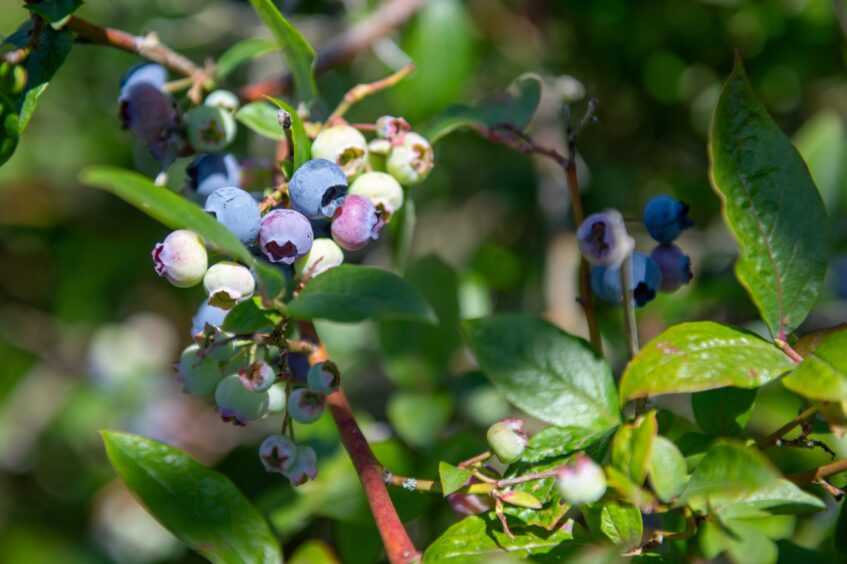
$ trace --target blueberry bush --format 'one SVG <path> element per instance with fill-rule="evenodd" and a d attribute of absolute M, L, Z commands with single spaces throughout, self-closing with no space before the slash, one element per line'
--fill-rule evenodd
<path fill-rule="evenodd" d="M 540 142 L 529 127 L 551 95 L 548 78 L 528 73 L 474 103 L 440 104 L 441 91 L 428 83 L 432 67 L 404 57 L 379 77 L 353 85 L 342 97 L 321 94 L 315 75 L 348 63 L 352 55 L 314 48 L 271 0 L 249 1 L 270 35 L 244 39 L 199 66 L 151 34 L 137 37 L 81 19 L 78 0 L 26 0 L 19 14 L 25 21 L 0 48 L 0 162 L 11 160 L 50 82 L 85 43 L 128 51 L 138 60 L 113 80 L 115 136 L 132 137 L 137 145 L 136 169 L 91 163 L 78 173 L 80 182 L 124 201 L 172 231 L 142 242 L 151 248 L 152 268 L 144 275 L 200 296 L 183 351 L 172 356 L 174 378 L 196 408 L 190 415 L 211 436 L 250 452 L 235 464 L 203 464 L 187 453 L 188 442 L 134 432 L 137 422 L 100 431 L 107 459 L 127 491 L 182 545 L 213 562 L 313 562 L 363 562 L 614 561 L 623 560 L 772 562 L 802 559 L 839 562 L 847 549 L 847 515 L 843 503 L 847 460 L 841 439 L 847 418 L 847 331 L 828 316 L 811 317 L 824 294 L 833 220 L 805 159 L 759 99 L 739 53 L 709 108 L 707 172 L 723 218 L 722 245 L 737 245 L 734 275 L 758 321 L 713 313 L 722 296 L 707 292 L 714 270 L 701 277 L 686 250 L 702 214 L 673 194 L 653 194 L 638 213 L 629 201 L 581 193 L 589 176 L 576 148 L 599 134 L 606 106 L 595 98 L 559 94 L 553 119 L 564 134 L 563 150 Z M 417 225 L 416 204 L 432 186 L 456 139 L 483 141 L 481 157 L 462 166 L 484 175 L 488 159 L 538 160 L 553 166 L 569 198 L 568 281 L 581 318 L 566 330 L 537 311 L 530 298 L 492 303 L 493 290 L 434 254 L 417 258 L 412 251 Z M 391 395 L 377 411 L 358 384 L 351 350 L 367 346 L 359 334 L 372 330 Z M 434 25 L 449 43 L 463 33 L 461 4 L 439 0 L 430 4 L 394 0 L 374 11 L 423 11 L 417 32 Z M 393 92 L 436 105 L 427 119 L 389 114 L 371 100 Z M 280 81 L 245 80 L 244 66 L 282 52 L 289 73 Z M 646 312 L 675 296 L 684 314 L 659 328 Z M 507 238 L 545 235 L 500 215 Z M 459 244 L 461 225 L 442 221 L 441 245 Z M 510 273 L 509 260 L 493 248 L 484 268 Z M 497 214 L 496 201 L 476 200 L 471 215 Z M 102 351 L 120 350 L 116 336 L 103 339 Z M 126 389 L 133 400 L 143 402 L 146 388 Z M 764 409 L 767 428 L 749 424 Z M 333 523 L 335 544 L 328 544 L 325 523 Z M 147 326 L 145 339 L 165 329 Z M 834 174 L 844 176 L 842 152 Z M 135 562 L 125 551 L 110 558 Z M 141 340 L 138 357 L 152 355 Z M 789 410 L 774 407 L 774 393 Z"/>

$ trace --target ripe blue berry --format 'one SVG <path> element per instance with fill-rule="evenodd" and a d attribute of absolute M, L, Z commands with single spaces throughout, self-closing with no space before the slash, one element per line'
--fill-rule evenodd
<path fill-rule="evenodd" d="M 636 306 L 642 307 L 655 298 L 658 290 L 662 284 L 662 272 L 655 260 L 641 252 L 634 252 L 632 256 L 632 272 L 631 283 L 633 291 L 633 298 Z M 622 293 L 620 268 L 607 268 L 603 274 L 603 285 L 600 292 L 595 291 L 596 296 L 610 303 L 621 304 L 623 297 Z"/>
<path fill-rule="evenodd" d="M 231 154 L 206 153 L 198 155 L 186 169 L 190 188 L 203 197 L 207 197 L 220 188 L 232 186 L 241 186 L 241 170 L 237 159 Z"/>
<path fill-rule="evenodd" d="M 121 87 L 119 99 L 123 100 L 127 97 L 131 89 L 140 84 L 149 84 L 161 90 L 167 82 L 168 72 L 164 66 L 153 63 L 140 63 L 128 71 L 121 80 L 120 88 Z"/>
<path fill-rule="evenodd" d="M 165 92 L 158 87 L 148 82 L 141 82 L 128 89 L 125 97 L 120 99 L 120 116 L 123 128 L 128 129 L 139 138 L 150 143 L 160 143 L 167 137 L 169 131 L 177 124 L 177 114 L 175 105 L 169 93 Z"/>
<path fill-rule="evenodd" d="M 337 390 L 340 384 L 340 373 L 336 365 L 331 360 L 314 364 L 308 372 L 307 379 L 308 385 L 311 390 L 324 394 L 328 394 Z"/>
<path fill-rule="evenodd" d="M 205 211 L 211 214 L 241 240 L 244 244 L 251 244 L 258 236 L 261 220 L 261 215 L 258 202 L 247 192 L 239 188 L 229 186 L 220 188 L 211 194 L 207 199 L 204 207 Z"/>
<path fill-rule="evenodd" d="M 369 199 L 381 213 L 383 220 L 387 223 L 391 217 L 395 213 L 402 207 L 404 200 L 404 195 L 402 187 L 392 175 L 382 172 L 367 172 L 358 177 L 351 185 L 349 191 L 349 195 L 360 195 Z"/>
<path fill-rule="evenodd" d="M 266 391 L 274 384 L 276 377 L 274 370 L 268 363 L 263 360 L 258 360 L 238 372 L 244 386 L 249 390 L 253 392 L 262 392 Z"/>
<path fill-rule="evenodd" d="M 324 411 L 325 398 L 324 394 L 305 388 L 298 388 L 293 391 L 289 397 L 287 405 L 288 413 L 292 419 L 301 423 L 311 423 L 320 418 Z"/>
<path fill-rule="evenodd" d="M 353 251 L 362 249 L 372 240 L 378 239 L 383 223 L 381 216 L 371 201 L 364 197 L 356 195 L 350 195 L 345 200 L 345 204 L 334 214 L 331 231 L 333 239 L 341 247 L 347 250 Z"/>
<path fill-rule="evenodd" d="M 690 206 L 667 195 L 661 195 L 651 199 L 644 208 L 643 219 L 646 228 L 650 235 L 658 242 L 662 244 L 672 243 L 685 229 L 691 228 L 694 222 L 688 216 Z"/>
<path fill-rule="evenodd" d="M 156 244 L 152 252 L 156 273 L 167 278 L 175 287 L 190 287 L 199 283 L 203 278 L 207 270 L 208 262 L 206 250 L 199 236 L 190 230 L 177 230 L 168 235 L 163 242 Z"/>
<path fill-rule="evenodd" d="M 290 371 L 290 376 L 294 382 L 303 383 L 307 382 L 307 376 L 310 369 L 310 365 L 308 360 L 308 356 L 302 353 L 289 353 L 287 357 L 288 363 L 288 367 Z"/>
<path fill-rule="evenodd" d="M 558 485 L 560 494 L 567 503 L 573 505 L 581 505 L 593 503 L 600 499 L 606 491 L 607 483 L 603 469 L 588 456 L 580 454 L 559 472 Z"/>
<path fill-rule="evenodd" d="M 297 259 L 306 255 L 311 249 L 313 242 L 313 234 L 311 226 L 307 218 L 297 211 L 286 209 L 278 209 L 272 211 L 263 217 L 261 222 L 259 238 L 262 251 L 270 261 L 276 263 L 293 264 Z"/>
<path fill-rule="evenodd" d="M 194 108 L 189 112 L 187 129 L 189 141 L 196 151 L 213 152 L 220 151 L 233 141 L 236 133 L 236 126 L 235 121 L 231 113 L 218 107 L 203 105 Z"/>
<path fill-rule="evenodd" d="M 301 445 L 296 447 L 296 452 L 293 465 L 285 474 L 289 479 L 291 485 L 296 487 L 314 479 L 317 475 L 316 460 L 316 453 L 311 447 Z"/>
<path fill-rule="evenodd" d="M 291 470 L 294 464 L 297 452 L 297 448 L 291 439 L 282 435 L 271 435 L 262 442 L 259 449 L 260 459 L 266 471 L 270 473 L 279 473 L 284 474 Z"/>
<path fill-rule="evenodd" d="M 311 250 L 303 257 L 299 259 L 294 263 L 295 271 L 299 276 L 305 276 L 314 277 L 330 269 L 338 266 L 343 263 L 344 257 L 343 252 L 339 246 L 331 239 L 327 238 L 320 238 L 314 240 Z"/>
<path fill-rule="evenodd" d="M 213 396 L 216 388 L 222 377 L 220 366 L 214 359 L 208 356 L 204 357 L 200 356 L 201 348 L 194 343 L 184 350 L 177 365 L 178 377 L 185 393 L 204 398 Z"/>
<path fill-rule="evenodd" d="M 617 304 L 621 302 L 620 288 L 619 284 L 613 288 L 609 288 L 605 283 L 605 275 L 608 267 L 601 265 L 596 265 L 591 268 L 590 284 L 592 291 L 596 297 L 605 302 L 613 304 Z M 613 293 L 617 290 L 617 294 Z"/>
<path fill-rule="evenodd" d="M 492 425 L 488 430 L 486 435 L 487 441 L 492 451 L 500 461 L 506 464 L 511 464 L 520 460 L 528 443 L 528 438 L 523 429 L 524 423 L 518 419 L 506 419 Z"/>
<path fill-rule="evenodd" d="M 315 158 L 305 163 L 295 171 L 289 183 L 288 189 L 292 208 L 311 219 L 331 218 L 337 209 L 343 204 L 348 186 L 347 178 L 342 170 L 335 164 L 328 160 Z"/>
<path fill-rule="evenodd" d="M 434 154 L 430 143 L 422 136 L 414 132 L 404 133 L 401 143 L 392 147 L 386 161 L 386 171 L 402 184 L 408 186 L 417 184 L 423 181 L 432 169 L 434 164 Z"/>
<path fill-rule="evenodd" d="M 577 230 L 577 237 L 580 250 L 587 261 L 593 264 L 609 266 L 615 268 L 619 267 L 624 258 L 631 253 L 634 246 L 634 240 L 628 234 L 625 227 L 623 218 L 618 211 L 611 209 L 600 213 L 593 214 L 584 220 Z"/>
<path fill-rule="evenodd" d="M 209 304 L 224 309 L 230 309 L 240 302 L 252 296 L 255 289 L 255 279 L 249 269 L 235 262 L 223 261 L 216 264 L 209 268 L 203 279 L 204 287 L 209 297 Z"/>
<path fill-rule="evenodd" d="M 338 125 L 322 129 L 313 142 L 311 148 L 312 157 L 318 159 L 325 159 L 336 164 L 349 179 L 364 171 L 368 161 L 367 150 L 368 143 L 360 131 L 348 125 Z"/>
<path fill-rule="evenodd" d="M 220 328 L 223 324 L 228 313 L 228 311 L 209 305 L 207 301 L 203 301 L 192 319 L 191 336 L 193 337 L 204 332 L 206 325 L 216 328 Z"/>
<path fill-rule="evenodd" d="M 236 425 L 245 426 L 248 422 L 261 418 L 267 410 L 269 400 L 267 392 L 251 392 L 243 384 L 238 375 L 231 375 L 222 379 L 215 389 L 215 399 L 221 418 L 226 422 L 232 422 Z"/>
<path fill-rule="evenodd" d="M 670 244 L 659 245 L 652 251 L 651 256 L 659 266 L 662 273 L 662 282 L 660 290 L 664 292 L 672 292 L 679 288 L 682 284 L 688 284 L 693 276 L 690 266 L 690 258 L 681 251 L 676 245 Z"/>

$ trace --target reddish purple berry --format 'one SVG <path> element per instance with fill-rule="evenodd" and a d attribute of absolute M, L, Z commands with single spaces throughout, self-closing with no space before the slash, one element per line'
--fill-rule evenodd
<path fill-rule="evenodd" d="M 672 292 L 679 288 L 682 284 L 688 284 L 692 278 L 692 272 L 690 266 L 690 258 L 681 251 L 676 245 L 670 244 L 659 245 L 652 251 L 651 256 L 658 265 L 662 273 L 662 282 L 660 290 L 664 292 Z"/>
<path fill-rule="evenodd" d="M 376 240 L 383 225 L 381 214 L 369 199 L 358 195 L 347 195 L 344 204 L 334 215 L 331 230 L 333 238 L 339 246 L 347 250 L 353 251 L 362 249 L 372 240 Z"/>

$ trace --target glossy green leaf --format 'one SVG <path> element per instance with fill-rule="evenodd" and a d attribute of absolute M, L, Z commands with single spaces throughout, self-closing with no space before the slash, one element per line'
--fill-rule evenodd
<path fill-rule="evenodd" d="M 165 188 L 157 186 L 148 178 L 138 173 L 115 167 L 105 166 L 93 166 L 85 169 L 79 174 L 80 182 L 112 193 L 124 200 L 171 229 L 189 229 L 200 235 L 208 244 L 218 248 L 225 254 L 242 263 L 253 266 L 259 276 L 265 299 L 274 299 L 285 285 L 284 278 L 278 269 L 254 257 L 234 234 L 195 204 Z"/>
<path fill-rule="evenodd" d="M 692 394 L 691 399 L 692 408 L 696 422 L 705 433 L 714 436 L 734 436 L 742 431 L 750 418 L 757 393 L 757 389 L 746 389 L 731 387 L 725 387 Z"/>
<path fill-rule="evenodd" d="M 737 498 L 760 487 L 767 486 L 776 482 L 778 474 L 766 457 L 754 448 L 749 448 L 735 442 L 719 442 L 709 449 L 695 470 L 680 498 L 687 501 L 697 497 L 708 500 Z"/>
<path fill-rule="evenodd" d="M 837 331 L 828 335 L 818 344 L 813 353 L 805 358 L 795 370 L 782 381 L 787 388 L 807 398 L 831 401 L 841 401 L 847 399 L 847 331 Z"/>
<path fill-rule="evenodd" d="M 642 485 L 646 479 L 653 453 L 653 447 L 658 431 L 658 426 L 655 409 L 640 417 L 633 423 L 628 423 L 620 426 L 612 442 L 611 457 L 612 464 L 620 470 L 636 485 Z"/>
<path fill-rule="evenodd" d="M 617 545 L 624 551 L 640 546 L 643 533 L 643 522 L 640 510 L 633 505 L 614 502 L 607 502 L 602 504 L 583 507 L 582 512 L 589 528 L 595 536 L 607 538 Z"/>
<path fill-rule="evenodd" d="M 315 82 L 314 71 L 316 56 L 315 51 L 303 36 L 280 12 L 271 0 L 249 0 L 260 17 L 273 34 L 277 43 L 284 52 L 289 69 L 293 77 L 295 89 L 299 99 L 308 103 L 317 97 L 317 87 Z"/>
<path fill-rule="evenodd" d="M 451 464 L 441 461 L 438 468 L 439 478 L 442 489 L 442 493 L 445 497 L 463 487 L 468 480 L 473 476 L 473 471 L 455 466 Z"/>
<path fill-rule="evenodd" d="M 400 438 L 410 445 L 418 447 L 433 445 L 442 433 L 450 419 L 455 407 L 453 399 L 449 394 L 443 393 L 427 395 L 400 392 L 393 395 L 389 398 L 386 408 L 388 419 Z"/>
<path fill-rule="evenodd" d="M 548 427 L 532 436 L 521 459 L 524 463 L 536 463 L 555 458 L 562 458 L 584 448 L 607 434 L 609 432 L 595 432 L 579 427 Z"/>
<path fill-rule="evenodd" d="M 511 555 L 517 558 L 526 558 L 533 555 L 553 559 L 563 559 L 581 549 L 586 541 L 585 535 L 572 520 L 552 531 L 548 531 L 538 527 L 529 527 L 509 524 L 516 538 L 511 538 L 502 532 L 502 528 L 496 517 L 490 514 L 467 517 L 449 528 L 426 549 L 423 559 L 423 563 L 450 562 L 480 562 L 489 561 L 499 556 Z"/>
<path fill-rule="evenodd" d="M 791 370 L 794 365 L 778 348 L 753 333 L 737 328 L 712 322 L 693 322 L 673 326 L 649 342 L 627 365 L 620 383 L 620 395 L 622 403 L 629 399 L 675 393 L 702 391 L 727 386 L 743 388 L 756 388 Z"/>
<path fill-rule="evenodd" d="M 386 321 L 379 324 L 380 347 L 386 374 L 397 385 L 408 388 L 425 388 L 438 386 L 449 373 L 449 365 L 454 353 L 461 343 L 459 328 L 458 279 L 452 268 L 436 256 L 428 256 L 416 262 L 409 268 L 404 277 L 432 306 L 438 318 L 438 325 L 401 321 Z"/>
<path fill-rule="evenodd" d="M 482 370 L 498 389 L 511 403 L 533 416 L 554 425 L 583 427 L 598 430 L 606 429 L 620 422 L 620 414 L 615 397 L 615 389 L 610 367 L 584 340 L 570 335 L 549 322 L 526 315 L 508 314 L 483 319 L 466 321 L 464 325 L 465 337 Z"/>
<path fill-rule="evenodd" d="M 753 518 L 765 511 L 771 514 L 792 514 L 807 513 L 826 509 L 825 503 L 815 496 L 804 491 L 792 482 L 781 477 L 774 480 L 769 480 L 740 496 L 732 496 L 726 500 L 717 495 L 710 499 L 712 506 L 723 519 L 736 518 Z"/>
<path fill-rule="evenodd" d="M 731 561 L 747 564 L 773 564 L 777 559 L 778 553 L 775 543 L 756 527 L 743 521 L 731 523 L 732 527 L 728 529 L 717 523 L 703 522 L 700 527 L 698 540 L 703 557 L 712 560 L 727 550 L 732 557 Z"/>
<path fill-rule="evenodd" d="M 525 74 L 515 80 L 509 87 L 507 91 L 490 96 L 480 102 L 476 106 L 458 105 L 447 109 L 434 120 L 425 130 L 427 138 L 433 143 L 452 132 L 464 128 L 488 128 L 505 125 L 520 131 L 529 124 L 541 100 L 542 84 L 541 78 L 534 74 Z M 504 129 L 501 133 L 507 133 Z"/>
<path fill-rule="evenodd" d="M 26 4 L 26 8 L 42 17 L 46 21 L 50 23 L 56 23 L 70 15 L 75 11 L 83 4 L 83 0 L 29 0 Z"/>
<path fill-rule="evenodd" d="M 653 453 L 650 463 L 648 475 L 650 484 L 659 499 L 665 502 L 669 502 L 676 498 L 682 491 L 687 483 L 688 479 L 687 465 L 683 455 L 673 442 L 662 436 L 657 436 L 653 446 Z"/>
<path fill-rule="evenodd" d="M 847 190 L 847 161 L 843 157 L 847 152 L 847 128 L 838 113 L 831 109 L 819 111 L 806 121 L 794 135 L 793 140 L 798 150 L 809 168 L 810 173 L 821 195 L 827 209 L 830 213 L 837 211 L 839 206 L 844 200 L 844 195 Z"/>
<path fill-rule="evenodd" d="M 303 122 L 295 108 L 283 101 L 273 97 L 268 97 L 268 100 L 273 103 L 279 108 L 284 110 L 291 114 L 292 120 L 292 138 L 294 146 L 294 167 L 290 172 L 292 173 L 306 162 L 311 159 L 311 142 L 305 130 Z"/>
<path fill-rule="evenodd" d="M 107 455 L 112 465 L 126 485 L 145 506 L 151 514 L 183 542 L 213 562 L 282 563 L 281 548 L 263 517 L 243 496 L 228 478 L 198 463 L 179 450 L 159 442 L 128 434 L 113 432 L 102 432 Z"/>
<path fill-rule="evenodd" d="M 237 43 L 225 51 L 218 59 L 216 65 L 216 76 L 220 79 L 224 79 L 238 67 L 243 64 L 249 61 L 262 56 L 280 50 L 279 46 L 275 41 L 265 38 L 251 37 Z"/>
<path fill-rule="evenodd" d="M 309 281 L 297 297 L 286 306 L 286 312 L 297 319 L 310 319 L 319 318 L 342 322 L 353 322 L 368 319 L 401 319 L 428 322 L 433 322 L 436 318 L 431 308 L 415 289 L 401 278 L 391 272 L 377 268 L 345 264 L 332 269 Z"/>
<path fill-rule="evenodd" d="M 267 310 L 261 309 L 258 303 L 260 301 L 257 297 L 243 302 L 234 307 L 227 315 L 223 325 L 223 330 L 237 334 L 248 334 L 272 328 L 275 324 L 278 316 Z"/>
<path fill-rule="evenodd" d="M 236 119 L 243 124 L 256 133 L 272 140 L 280 140 L 285 139 L 285 134 L 283 129 L 278 122 L 278 110 L 268 103 L 264 101 L 256 101 L 245 105 L 239 108 L 235 115 Z"/>
<path fill-rule="evenodd" d="M 736 275 L 751 297 L 774 336 L 783 339 L 802 323 L 815 303 L 827 266 L 827 218 L 821 197 L 799 153 L 757 99 L 738 58 L 735 67 L 723 89 L 714 114 L 710 135 L 711 177 L 714 188 L 722 200 L 725 221 L 735 237 L 741 253 L 735 268 Z"/>

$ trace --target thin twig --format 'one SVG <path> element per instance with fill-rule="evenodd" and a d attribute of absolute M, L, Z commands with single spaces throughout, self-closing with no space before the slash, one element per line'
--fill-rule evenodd
<path fill-rule="evenodd" d="M 382 79 L 369 83 L 359 84 L 350 89 L 345 95 L 337 107 L 332 113 L 327 121 L 331 123 L 343 117 L 351 107 L 363 99 L 395 85 L 414 71 L 415 67 L 414 63 L 410 63 L 398 71 Z"/>
<path fill-rule="evenodd" d="M 816 483 L 832 475 L 847 471 L 847 460 L 841 460 L 806 471 L 790 474 L 785 477 L 798 484 L 812 483 Z"/>
<path fill-rule="evenodd" d="M 624 324 L 628 356 L 630 361 L 636 356 L 639 350 L 639 345 L 632 283 L 632 255 L 630 254 L 624 260 L 620 269 L 621 285 L 623 297 Z M 640 415 L 645 411 L 647 401 L 643 398 L 637 398 L 635 404 L 635 413 L 636 417 Z"/>
<path fill-rule="evenodd" d="M 476 465 L 481 462 L 486 460 L 492 456 L 491 451 L 486 451 L 484 452 L 461 462 L 457 466 L 460 468 L 465 468 Z"/>
<path fill-rule="evenodd" d="M 761 449 L 766 448 L 774 444 L 789 432 L 817 413 L 820 408 L 817 404 L 808 408 L 767 437 L 757 442 L 757 446 Z"/>
<path fill-rule="evenodd" d="M 790 346 L 788 342 L 782 339 L 775 339 L 775 343 L 793 362 L 799 363 L 804 360 L 802 356 L 794 349 Z"/>

